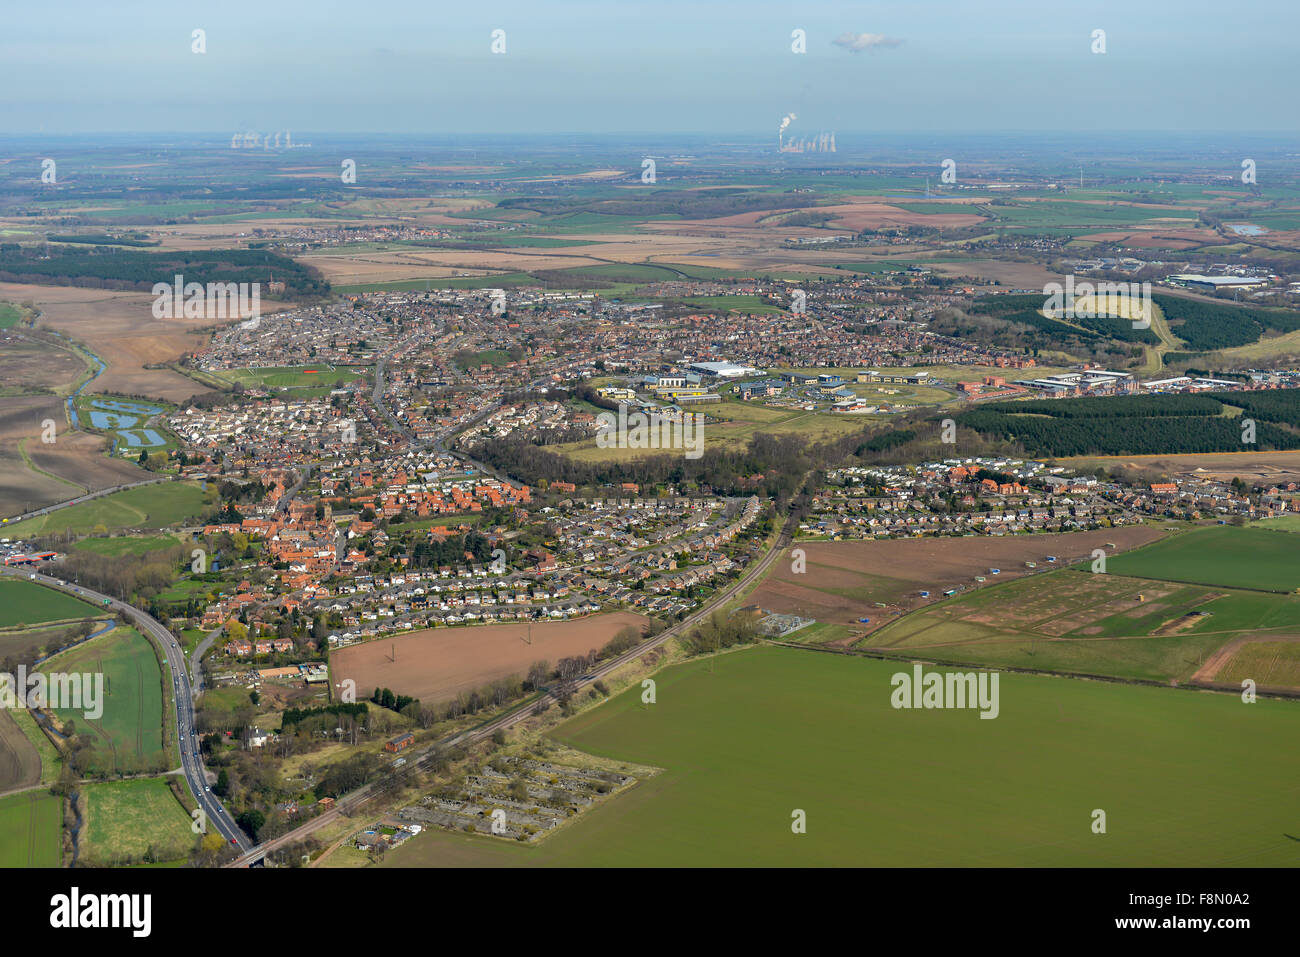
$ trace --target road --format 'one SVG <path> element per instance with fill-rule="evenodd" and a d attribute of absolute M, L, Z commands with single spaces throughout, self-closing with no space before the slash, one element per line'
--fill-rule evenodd
<path fill-rule="evenodd" d="M 466 462 L 480 472 L 504 483 L 519 486 L 524 484 L 500 472 L 491 466 L 478 461 L 459 451 L 454 452 L 446 447 L 445 442 L 457 432 L 473 426 L 489 416 L 501 406 L 496 402 L 470 419 L 440 434 L 430 441 L 419 438 L 390 412 L 383 400 L 384 390 L 384 366 L 387 357 L 380 357 L 375 364 L 375 384 L 372 394 L 372 405 L 386 418 L 393 428 L 404 436 L 414 448 L 430 447 L 435 451 L 452 455 Z"/>
<path fill-rule="evenodd" d="M 45 515 L 64 508 L 135 487 L 163 482 L 171 481 L 172 477 L 168 476 L 108 487 L 59 503 L 34 510 L 15 516 L 3 519 L 3 524 L 13 524 L 31 518 Z"/>
<path fill-rule="evenodd" d="M 304 463 L 296 468 L 297 477 L 294 485 L 285 491 L 277 503 L 276 507 L 278 512 L 282 514 L 287 514 L 293 499 L 296 494 L 304 485 L 311 475 L 312 467 L 311 463 Z"/>
<path fill-rule="evenodd" d="M 575 690 L 588 685 L 683 633 L 729 601 L 765 573 L 790 544 L 792 523 L 787 520 L 773 548 L 737 581 L 714 597 L 713 601 L 666 630 L 624 653 L 601 664 L 576 682 Z M 315 831 L 337 820 L 339 816 L 355 809 L 379 792 L 386 779 L 380 779 L 339 798 L 335 808 L 319 815 L 296 829 L 246 852 L 226 866 L 243 867 L 255 864 L 268 852 L 303 839 Z M 552 690 L 537 699 L 529 701 L 482 725 L 427 745 L 408 756 L 408 766 L 414 767 L 427 763 L 439 752 L 452 747 L 466 747 L 489 738 L 498 730 L 503 730 L 530 717 L 539 703 L 559 700 Z"/>
<path fill-rule="evenodd" d="M 215 794 L 207 790 L 206 776 L 199 753 L 198 737 L 194 727 L 194 703 L 190 679 L 185 667 L 183 650 L 171 632 L 151 616 L 133 606 L 87 588 L 74 585 L 27 568 L 0 568 L 0 573 L 16 578 L 25 578 L 85 600 L 99 608 L 124 613 L 140 632 L 150 639 L 161 649 L 173 679 L 173 699 L 183 774 L 199 807 L 203 809 L 210 826 L 215 827 L 227 843 L 232 843 L 242 852 L 248 852 L 255 845 L 235 824 Z"/>

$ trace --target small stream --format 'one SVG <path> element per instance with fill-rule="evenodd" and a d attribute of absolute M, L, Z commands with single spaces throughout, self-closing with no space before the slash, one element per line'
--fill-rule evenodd
<path fill-rule="evenodd" d="M 97 623 L 103 626 L 98 630 L 77 641 L 49 654 L 36 659 L 31 666 L 34 668 L 55 656 L 80 645 L 113 629 L 116 625 L 115 621 L 111 620 L 107 620 Z"/>
<path fill-rule="evenodd" d="M 69 868 L 75 868 L 78 862 L 79 854 L 79 837 L 84 822 L 81 813 L 79 802 L 80 792 L 74 791 L 69 794 L 68 798 L 72 803 L 72 808 L 76 819 L 70 830 L 72 845 L 72 856 L 69 864 Z"/>
<path fill-rule="evenodd" d="M 80 344 L 74 343 L 66 336 L 53 330 L 48 330 L 51 334 L 59 337 L 70 343 L 79 354 L 84 354 L 92 358 L 96 366 L 91 376 L 68 397 L 67 402 L 68 415 L 73 429 L 78 429 L 78 420 L 75 405 L 75 399 L 99 377 L 106 369 L 106 365 L 101 358 Z"/>

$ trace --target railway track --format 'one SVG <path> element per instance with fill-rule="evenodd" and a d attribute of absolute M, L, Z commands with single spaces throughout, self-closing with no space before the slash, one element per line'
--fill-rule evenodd
<path fill-rule="evenodd" d="M 791 522 L 787 521 L 772 548 L 739 579 L 708 604 L 661 633 L 601 664 L 576 682 L 575 689 L 589 685 L 683 633 L 724 605 L 763 575 L 791 542 Z M 496 731 L 506 729 L 531 717 L 538 706 L 560 700 L 552 689 L 537 697 L 529 699 L 507 712 L 476 727 L 429 744 L 410 757 L 409 764 L 411 768 L 425 768 L 445 751 L 457 747 L 468 747 L 490 738 Z M 260 845 L 229 863 L 227 867 L 251 866 L 264 858 L 267 853 L 304 838 L 353 811 L 384 791 L 389 779 L 385 778 L 366 785 L 340 798 L 335 807 L 282 836 Z"/>

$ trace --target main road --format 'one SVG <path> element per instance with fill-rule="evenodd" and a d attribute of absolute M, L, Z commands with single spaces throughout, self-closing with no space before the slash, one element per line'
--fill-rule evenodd
<path fill-rule="evenodd" d="M 716 596 L 714 600 L 666 630 L 631 649 L 601 664 L 576 682 L 576 689 L 596 681 L 685 631 L 725 604 L 763 575 L 782 554 L 791 541 L 790 523 L 788 519 L 772 549 L 738 580 Z M 387 781 L 383 777 L 339 798 L 334 808 L 321 814 L 293 830 L 246 852 L 226 866 L 240 867 L 254 865 L 269 852 L 291 842 L 298 841 L 360 806 L 378 792 Z M 484 724 L 425 746 L 408 758 L 410 766 L 426 763 L 446 748 L 472 745 L 491 737 L 496 731 L 506 729 L 530 717 L 538 704 L 558 700 L 555 691 L 547 691 L 538 699 L 527 702 Z"/>
<path fill-rule="evenodd" d="M 199 808 L 203 810 L 208 826 L 214 827 L 227 843 L 234 845 L 245 854 L 255 845 L 233 821 L 215 794 L 209 791 L 194 722 L 194 703 L 190 677 L 186 670 L 183 651 L 173 634 L 153 617 L 131 605 L 85 587 L 74 585 L 52 576 L 33 571 L 29 567 L 0 568 L 0 572 L 11 577 L 27 579 L 85 600 L 99 608 L 109 608 L 125 615 L 141 633 L 154 642 L 162 651 L 173 681 L 173 699 L 182 772 Z"/>

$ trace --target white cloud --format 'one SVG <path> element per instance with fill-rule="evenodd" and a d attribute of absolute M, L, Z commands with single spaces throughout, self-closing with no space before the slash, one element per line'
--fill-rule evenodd
<path fill-rule="evenodd" d="M 831 43 L 855 53 L 883 48 L 892 48 L 900 45 L 902 40 L 881 34 L 844 32 Z"/>

